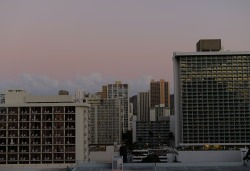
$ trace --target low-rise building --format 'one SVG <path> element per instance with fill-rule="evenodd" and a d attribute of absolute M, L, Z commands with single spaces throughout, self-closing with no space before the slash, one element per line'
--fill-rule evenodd
<path fill-rule="evenodd" d="M 89 160 L 88 155 L 89 154 L 88 147 L 88 118 L 90 105 L 83 103 L 75 103 L 72 96 L 67 95 L 49 96 L 33 96 L 24 91 L 18 91 L 13 90 L 5 92 L 5 103 L 1 104 L 0 105 L 0 164 L 37 164 L 63 164 L 71 163 L 72 164 L 79 162 L 86 162 Z"/>

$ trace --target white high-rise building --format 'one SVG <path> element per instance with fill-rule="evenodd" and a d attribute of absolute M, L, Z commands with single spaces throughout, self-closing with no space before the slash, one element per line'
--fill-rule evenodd
<path fill-rule="evenodd" d="M 129 105 L 128 88 L 128 84 L 122 84 L 122 82 L 118 81 L 116 81 L 115 84 L 108 84 L 107 86 L 103 86 L 102 94 L 102 98 L 105 99 L 120 99 L 121 107 L 122 126 L 123 133 L 124 132 L 126 132 L 129 128 L 129 119 L 128 115 L 129 111 Z"/>
<path fill-rule="evenodd" d="M 212 50 L 221 49 L 212 47 L 220 42 L 214 43 L 211 41 L 200 45 L 199 52 L 175 52 L 173 58 L 174 65 L 175 99 L 176 133 L 176 146 L 215 146 L 240 145 L 242 146 L 250 144 L 250 52 L 215 51 L 203 51 L 202 47 Z M 209 47 L 210 42 L 213 45 Z"/>

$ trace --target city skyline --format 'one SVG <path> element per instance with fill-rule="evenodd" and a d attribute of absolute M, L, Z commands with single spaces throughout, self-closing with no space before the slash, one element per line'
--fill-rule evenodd
<path fill-rule="evenodd" d="M 0 4 L 0 48 L 1 61 L 0 66 L 1 77 L 0 90 L 19 88 L 35 94 L 56 94 L 58 90 L 65 89 L 72 93 L 78 89 L 82 89 L 86 91 L 101 91 L 101 86 L 118 80 L 129 84 L 130 95 L 134 95 L 138 92 L 148 90 L 151 79 L 164 79 L 170 82 L 171 94 L 173 93 L 173 66 L 172 57 L 174 51 L 195 51 L 195 44 L 199 39 L 216 38 L 221 39 L 224 50 L 239 51 L 249 51 L 250 38 L 248 17 L 250 13 L 248 9 L 250 2 L 246 1 L 203 1 L 193 0 L 188 2 L 178 1 L 171 2 L 167 1 L 69 1 L 33 1 L 29 0 L 17 1 L 2 0 Z"/>

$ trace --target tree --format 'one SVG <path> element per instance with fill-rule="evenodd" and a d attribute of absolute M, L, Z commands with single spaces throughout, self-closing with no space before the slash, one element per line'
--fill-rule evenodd
<path fill-rule="evenodd" d="M 142 159 L 142 163 L 153 163 L 160 162 L 159 157 L 155 154 L 149 154 L 147 157 Z"/>
<path fill-rule="evenodd" d="M 132 131 L 128 130 L 127 132 L 122 134 L 122 141 L 129 150 L 133 150 L 133 144 L 132 135 Z"/>
<path fill-rule="evenodd" d="M 173 146 L 172 143 L 173 142 L 175 138 L 173 132 L 169 132 L 168 136 L 169 142 L 169 146 Z"/>

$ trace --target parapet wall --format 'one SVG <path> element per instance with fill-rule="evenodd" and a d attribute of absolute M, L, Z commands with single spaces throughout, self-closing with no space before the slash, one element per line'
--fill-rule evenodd
<path fill-rule="evenodd" d="M 179 151 L 178 154 L 178 160 L 183 163 L 198 162 L 241 162 L 242 160 L 242 155 L 240 150 L 232 150 L 228 151 L 224 150 L 225 151 L 221 150 L 222 151 Z"/>

